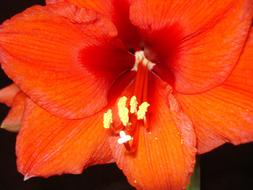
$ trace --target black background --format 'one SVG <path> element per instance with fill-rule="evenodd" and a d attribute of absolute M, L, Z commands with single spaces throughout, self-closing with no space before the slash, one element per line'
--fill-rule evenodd
<path fill-rule="evenodd" d="M 128 184 L 126 179 L 120 170 L 116 166 L 115 164 L 103 165 L 91 167 L 86 170 L 80 175 L 70 175 L 54 176 L 47 179 L 39 178 L 33 178 L 23 182 L 23 176 L 17 172 L 15 162 L 15 142 L 16 134 L 7 132 L 1 129 L 0 130 L 0 190 L 130 190 L 134 189 Z M 209 153 L 200 156 L 201 176 L 201 190 L 249 190 L 253 189 L 253 143 L 239 146 L 225 145 Z M 34 4 L 44 4 L 44 1 L 40 0 L 0 0 L 0 23 L 26 8 L 31 6 Z M 0 69 L 0 89 L 11 82 Z M 8 108 L 2 104 L 0 104 L 0 121 L 7 115 Z"/>

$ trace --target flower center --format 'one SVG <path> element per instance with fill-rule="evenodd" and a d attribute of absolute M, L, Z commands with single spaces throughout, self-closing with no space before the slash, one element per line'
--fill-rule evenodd
<path fill-rule="evenodd" d="M 144 127 L 147 130 L 149 130 L 147 122 L 148 110 L 150 105 L 148 102 L 148 81 L 149 71 L 156 65 L 149 61 L 144 55 L 144 51 L 136 51 L 135 54 L 135 64 L 132 70 L 137 72 L 136 74 L 134 90 L 132 96 L 128 98 L 125 96 L 120 97 L 117 103 L 117 117 L 120 122 L 121 123 L 117 125 L 115 121 L 113 121 L 113 113 L 110 108 L 104 115 L 103 125 L 105 129 L 110 129 L 114 135 L 118 136 L 118 143 L 123 144 L 128 151 L 133 152 L 136 150 L 138 141 L 139 129 L 140 127 Z"/>

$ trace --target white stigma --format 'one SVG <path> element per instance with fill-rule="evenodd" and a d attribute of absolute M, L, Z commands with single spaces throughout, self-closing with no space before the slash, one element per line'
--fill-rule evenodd
<path fill-rule="evenodd" d="M 120 131 L 119 134 L 120 137 L 117 142 L 120 144 L 123 144 L 133 139 L 132 138 L 131 136 L 126 134 L 124 131 Z"/>

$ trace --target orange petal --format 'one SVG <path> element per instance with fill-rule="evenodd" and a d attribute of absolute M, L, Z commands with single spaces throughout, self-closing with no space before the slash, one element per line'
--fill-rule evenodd
<path fill-rule="evenodd" d="M 20 87 L 31 99 L 53 114 L 69 118 L 79 118 L 91 115 L 100 110 L 107 104 L 107 91 L 117 76 L 124 70 L 126 65 L 118 63 L 128 63 L 133 60 L 129 54 L 125 53 L 119 48 L 107 43 L 112 38 L 118 33 L 111 22 L 98 18 L 95 13 L 84 9 L 80 9 L 64 3 L 49 5 L 45 7 L 37 6 L 33 7 L 18 15 L 3 24 L 0 31 L 0 46 L 2 50 L 0 54 L 3 63 L 3 67 L 6 72 Z M 114 52 L 115 48 L 120 52 L 118 57 Z M 88 60 L 84 59 L 83 52 L 85 52 L 85 58 L 90 55 Z M 115 75 L 114 68 L 117 72 Z M 106 64 L 109 64 L 108 69 Z"/>
<path fill-rule="evenodd" d="M 84 168 L 90 165 L 95 164 L 107 163 L 112 161 L 110 149 L 106 142 L 107 136 L 106 131 L 103 127 L 102 114 L 97 114 L 86 119 L 76 120 L 66 120 L 54 116 L 42 109 L 30 101 L 29 100 L 25 113 L 22 127 L 18 136 L 16 148 L 17 152 L 17 162 L 18 170 L 27 178 L 35 176 L 41 176 L 46 177 L 57 174 L 70 173 L 75 173 L 73 174 L 81 173 Z"/>
<path fill-rule="evenodd" d="M 178 95 L 177 99 L 178 98 L 185 112 L 189 115 L 192 120 L 194 124 L 198 142 L 198 152 L 203 153 L 207 152 L 226 142 L 230 142 L 234 144 L 246 143 L 253 140 L 253 108 L 252 104 L 253 98 L 252 94 L 249 98 L 248 94 L 242 91 L 238 91 L 234 88 L 224 86 L 222 87 L 218 87 L 212 90 L 202 94 L 196 95 Z"/>
<path fill-rule="evenodd" d="M 166 63 L 170 70 L 174 75 L 174 83 L 176 90 L 182 93 L 191 93 L 202 92 L 221 84 L 228 77 L 238 60 L 247 36 L 249 28 L 252 22 L 253 11 L 253 5 L 252 0 L 227 0 L 223 1 L 207 0 L 201 1 L 197 0 L 189 1 L 167 1 L 143 0 L 134 0 L 130 8 L 130 18 L 134 24 L 143 29 L 146 33 L 150 33 L 162 30 L 167 27 L 167 31 L 163 37 L 163 43 L 168 43 L 163 45 L 163 50 L 166 55 L 170 55 L 171 44 L 165 39 L 171 39 L 171 35 L 174 35 L 174 27 L 179 28 L 179 35 L 178 40 L 180 44 L 177 48 L 174 54 L 174 59 L 169 59 Z"/>
<path fill-rule="evenodd" d="M 228 79 L 229 80 L 225 81 L 225 85 L 230 86 L 239 90 L 242 90 L 246 92 L 244 93 L 249 93 L 251 96 L 253 93 L 253 47 L 253 28 L 251 28 L 251 31 L 246 44 L 243 52 L 240 58 L 239 62 Z"/>
<path fill-rule="evenodd" d="M 246 143 L 253 140 L 253 130 L 252 126 L 253 122 L 253 108 L 252 104 L 253 98 L 253 90 L 252 92 L 253 84 L 253 70 L 252 68 L 253 58 L 252 54 L 253 50 L 253 32 L 251 32 L 243 53 L 238 64 L 226 82 L 222 86 L 205 93 L 197 95 L 178 95 L 178 96 L 185 111 L 192 119 L 194 123 L 198 141 L 198 152 L 203 153 L 207 152 L 226 142 L 230 142 L 234 144 Z"/>
<path fill-rule="evenodd" d="M 20 90 L 19 89 L 15 84 L 12 84 L 0 90 L 0 103 L 3 103 L 7 105 L 7 106 L 11 106 L 13 102 L 14 98 Z"/>
<path fill-rule="evenodd" d="M 23 115 L 25 107 L 25 103 L 26 97 L 24 93 L 20 92 L 14 97 L 11 107 L 11 108 L 8 114 L 1 124 L 1 128 L 5 129 L 5 130 L 13 132 L 18 132 L 21 126 L 21 122 Z"/>
<path fill-rule="evenodd" d="M 112 16 L 113 4 L 112 5 L 113 1 L 111 0 L 91 0 L 93 1 L 87 0 L 66 0 L 69 1 L 71 3 L 76 5 L 80 7 L 84 7 L 95 11 L 106 16 L 110 17 Z"/>
<path fill-rule="evenodd" d="M 190 175 L 193 169 L 196 151 L 195 146 L 195 137 L 191 122 L 185 114 L 181 110 L 167 85 L 158 79 L 156 79 L 151 88 L 152 98 L 150 101 L 151 105 L 150 111 L 148 113 L 151 118 L 147 118 L 152 131 L 149 132 L 144 129 L 144 127 L 140 127 L 137 151 L 134 153 L 130 153 L 125 150 L 124 146 L 118 144 L 116 138 L 112 138 L 111 144 L 113 155 L 118 165 L 123 171 L 127 177 L 130 183 L 138 189 L 152 190 L 156 189 L 163 190 L 181 190 L 186 188 Z"/>

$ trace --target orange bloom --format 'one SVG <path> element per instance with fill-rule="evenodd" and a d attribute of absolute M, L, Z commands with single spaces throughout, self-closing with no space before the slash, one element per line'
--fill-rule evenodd
<path fill-rule="evenodd" d="M 101 0 L 92 1 L 80 0 L 49 0 L 47 6 L 35 6 L 5 22 L 0 28 L 0 60 L 6 73 L 27 96 L 21 130 L 17 139 L 17 165 L 19 170 L 27 178 L 35 176 L 48 176 L 65 173 L 81 173 L 84 168 L 91 165 L 115 162 L 123 171 L 131 184 L 138 189 L 153 190 L 178 190 L 185 189 L 194 166 L 196 152 L 204 153 L 226 142 L 237 144 L 253 141 L 253 107 L 251 103 L 253 99 L 253 69 L 251 65 L 253 57 L 253 35 L 249 35 L 253 14 L 253 0 L 227 0 L 218 2 L 213 0 L 196 1 L 114 0 L 105 1 Z"/>

